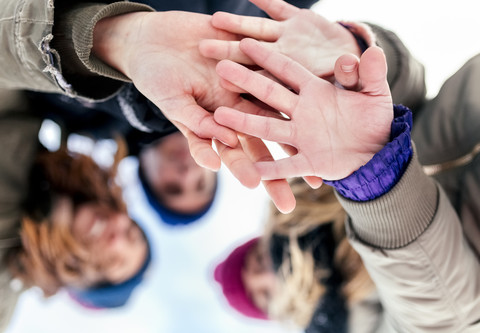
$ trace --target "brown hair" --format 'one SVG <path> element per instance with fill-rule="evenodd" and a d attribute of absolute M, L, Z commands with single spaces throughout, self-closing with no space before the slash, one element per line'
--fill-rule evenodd
<path fill-rule="evenodd" d="M 69 152 L 64 148 L 54 152 L 40 152 L 33 166 L 30 181 L 31 186 L 29 203 L 24 217 L 21 222 L 20 234 L 22 243 L 19 247 L 10 250 L 6 257 L 7 263 L 13 276 L 21 280 L 26 287 L 39 286 L 47 297 L 54 294 L 63 286 L 89 287 L 99 282 L 98 270 L 95 266 L 95 260 L 81 240 L 73 238 L 71 227 L 71 222 L 78 207 L 86 203 L 96 203 L 110 210 L 120 212 L 126 212 L 126 208 L 122 198 L 121 190 L 114 180 L 117 165 L 121 155 L 117 152 L 116 161 L 111 169 L 101 169 L 89 156 Z M 45 201 L 49 202 L 47 211 L 45 208 Z M 42 192 L 38 189 L 43 186 Z"/>
<path fill-rule="evenodd" d="M 269 311 L 272 318 L 287 320 L 291 320 L 303 327 L 307 326 L 319 301 L 324 294 L 326 289 L 322 282 L 322 278 L 332 273 L 325 269 L 317 266 L 310 248 L 301 250 L 297 241 L 299 237 L 326 223 L 333 223 L 332 227 L 335 247 L 334 254 L 334 266 L 342 278 L 341 291 L 348 305 L 365 297 L 372 289 L 374 285 L 369 276 L 358 253 L 353 249 L 346 238 L 345 225 L 346 214 L 336 197 L 332 188 L 325 185 L 315 190 L 311 188 L 301 179 L 295 179 L 290 183 L 297 202 L 295 210 L 288 214 L 282 214 L 272 205 L 264 236 L 268 241 L 274 234 L 287 236 L 289 240 L 288 256 L 284 256 L 283 262 L 277 274 L 281 283 L 280 287 L 274 296 Z"/>

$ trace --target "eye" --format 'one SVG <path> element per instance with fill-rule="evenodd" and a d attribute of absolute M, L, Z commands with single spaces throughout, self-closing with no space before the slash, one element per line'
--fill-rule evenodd
<path fill-rule="evenodd" d="M 256 262 L 255 269 L 255 273 L 260 274 L 258 273 L 262 273 L 268 271 L 267 263 L 265 259 L 265 256 L 261 253 L 257 253 L 255 256 L 255 264 Z"/>

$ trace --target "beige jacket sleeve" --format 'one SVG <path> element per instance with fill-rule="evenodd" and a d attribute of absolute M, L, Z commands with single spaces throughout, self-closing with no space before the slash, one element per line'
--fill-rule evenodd
<path fill-rule="evenodd" d="M 453 75 L 446 81 L 435 98 L 425 105 L 415 120 L 412 132 L 412 138 L 417 144 L 419 160 L 426 171 L 436 179 L 445 190 L 460 217 L 465 234 L 470 243 L 476 250 L 477 255 L 480 259 L 480 207 L 478 199 L 480 195 L 480 96 L 479 92 L 480 82 L 480 55 L 476 55 L 468 61 Z"/>
<path fill-rule="evenodd" d="M 90 3 L 79 1 L 57 0 L 54 7 L 54 0 L 1 0 L 2 8 L 0 12 L 0 37 L 2 45 L 2 51 L 0 55 L 0 88 L 23 89 L 62 93 L 72 96 L 77 96 L 89 99 L 102 99 L 108 97 L 119 89 L 123 83 L 118 79 L 129 80 L 117 72 L 89 56 L 93 38 L 93 29 L 96 23 L 102 18 L 135 11 L 154 11 L 148 6 L 141 4 L 122 1 L 110 4 L 106 3 Z"/>
<path fill-rule="evenodd" d="M 401 180 L 386 194 L 374 200 L 361 203 L 339 198 L 351 219 L 348 228 L 351 243 L 361 256 L 376 286 L 385 311 L 387 324 L 396 332 L 480 332 L 480 265 L 466 241 L 459 219 L 444 192 L 435 181 L 424 174 L 414 152 L 414 156 Z"/>
<path fill-rule="evenodd" d="M 408 49 L 400 39 L 394 32 L 373 24 L 368 24 L 375 35 L 377 45 L 381 47 L 385 53 L 388 66 L 387 78 L 391 91 L 394 104 L 401 104 L 410 108 L 415 113 L 422 105 L 425 101 L 426 95 L 425 72 L 424 66 L 412 55 Z"/>

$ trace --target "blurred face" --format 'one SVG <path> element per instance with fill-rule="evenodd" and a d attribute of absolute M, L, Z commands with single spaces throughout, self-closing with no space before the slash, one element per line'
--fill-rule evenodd
<path fill-rule="evenodd" d="M 173 133 L 164 138 L 156 144 L 143 150 L 140 157 L 143 172 L 148 183 L 152 189 L 156 197 L 161 199 L 162 203 L 171 210 L 181 213 L 190 214 L 199 212 L 207 206 L 211 201 L 215 193 L 216 177 L 215 173 L 199 166 L 193 159 L 190 154 L 187 141 L 181 133 Z"/>
<path fill-rule="evenodd" d="M 73 236 L 81 241 L 93 255 L 92 259 L 98 270 L 98 281 L 107 281 L 114 284 L 123 282 L 134 276 L 142 267 L 146 259 L 148 252 L 148 247 L 147 242 L 140 228 L 124 213 L 115 212 L 107 209 L 96 204 L 84 204 L 79 207 L 74 215 L 72 228 L 73 232 Z"/>
<path fill-rule="evenodd" d="M 266 313 L 268 312 L 268 306 L 276 287 L 276 277 L 272 268 L 272 264 L 270 258 L 267 253 L 261 249 L 261 247 L 256 244 L 246 254 L 244 266 L 242 270 L 242 279 L 248 296 L 259 309 Z"/>

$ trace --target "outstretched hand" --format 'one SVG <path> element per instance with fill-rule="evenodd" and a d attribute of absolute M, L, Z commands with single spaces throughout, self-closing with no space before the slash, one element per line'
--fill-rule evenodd
<path fill-rule="evenodd" d="M 93 51 L 96 56 L 131 79 L 139 91 L 156 105 L 174 125 L 178 127 L 188 140 L 192 155 L 198 164 L 213 170 L 220 169 L 221 161 L 212 146 L 212 139 L 216 139 L 231 147 L 235 147 L 239 144 L 236 132 L 219 124 L 213 120 L 213 111 L 223 104 L 246 112 L 255 113 L 258 107 L 234 93 L 223 88 L 220 84 L 220 79 L 215 71 L 217 61 L 203 57 L 198 50 L 199 41 L 206 38 L 236 40 L 236 35 L 214 28 L 210 23 L 211 16 L 194 13 L 168 11 L 170 12 L 137 12 L 106 18 L 99 21 L 95 27 Z M 253 174 L 241 173 L 241 182 L 250 187 L 258 185 L 261 179 L 253 167 Z"/>
<path fill-rule="evenodd" d="M 261 101 L 286 115 L 288 119 L 279 119 L 248 114 L 227 106 L 216 109 L 215 119 L 218 123 L 240 132 L 267 140 L 289 145 L 295 148 L 298 153 L 291 157 L 276 161 L 257 162 L 256 166 L 264 179 L 280 179 L 298 176 L 317 176 L 331 181 L 346 177 L 370 160 L 389 140 L 391 123 L 393 118 L 393 106 L 390 92 L 386 77 L 387 69 L 385 57 L 382 50 L 377 47 L 370 47 L 359 59 L 351 55 L 342 56 L 336 61 L 335 72 L 339 82 L 356 87 L 356 91 L 345 90 L 317 77 L 308 70 L 293 60 L 266 47 L 257 41 L 250 39 L 245 39 L 240 42 L 240 49 L 258 65 L 273 74 L 283 85 L 229 60 L 221 61 L 217 67 L 218 74 L 233 85 L 252 94 Z"/>
<path fill-rule="evenodd" d="M 355 39 L 349 31 L 337 23 L 331 22 L 310 10 L 300 9 L 281 0 L 250 0 L 269 15 L 273 20 L 265 18 L 242 16 L 221 12 L 215 13 L 212 18 L 212 25 L 216 28 L 262 41 L 263 45 L 271 50 L 277 51 L 295 60 L 305 67 L 314 74 L 321 77 L 326 77 L 333 74 L 333 69 L 336 59 L 343 54 L 350 53 L 360 56 L 361 51 Z M 210 39 L 200 42 L 200 51 L 204 56 L 219 60 L 228 59 L 238 63 L 249 65 L 255 64 L 249 56 L 242 52 L 239 46 L 239 41 L 214 40 Z"/>

